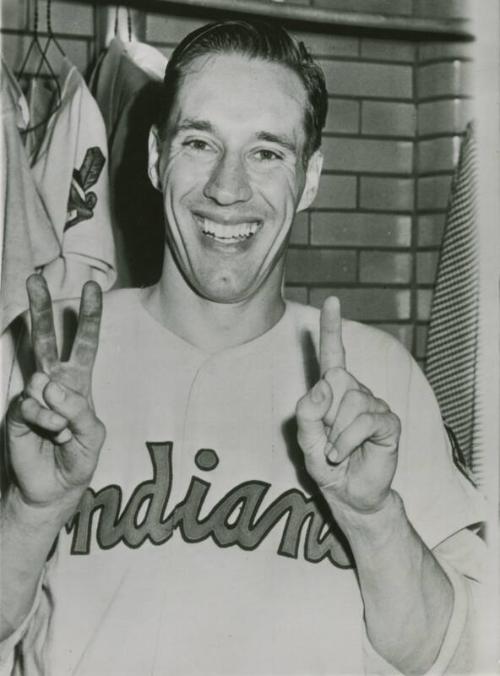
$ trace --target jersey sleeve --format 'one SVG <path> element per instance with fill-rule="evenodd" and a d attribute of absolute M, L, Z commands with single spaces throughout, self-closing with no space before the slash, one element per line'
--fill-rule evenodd
<path fill-rule="evenodd" d="M 0 676 L 8 676 L 27 673 L 45 673 L 43 665 L 43 658 L 45 647 L 45 643 L 49 625 L 51 613 L 50 595 L 46 585 L 46 568 L 42 573 L 32 605 L 27 615 L 18 628 L 0 643 Z M 35 668 L 32 672 L 28 665 L 29 662 L 34 663 Z"/>
<path fill-rule="evenodd" d="M 393 485 L 403 499 L 408 517 L 415 529 L 426 544 L 431 549 L 453 534 L 466 527 L 484 520 L 484 500 L 469 478 L 455 464 L 450 443 L 435 396 L 422 371 L 409 354 L 396 341 L 391 341 L 387 353 L 386 371 L 388 375 L 387 390 L 392 400 L 388 400 L 391 407 L 400 417 L 402 430 L 399 448 L 398 466 Z"/>
<path fill-rule="evenodd" d="M 477 653 L 478 635 L 483 598 L 481 588 L 484 575 L 484 566 L 486 547 L 483 541 L 474 533 L 467 529 L 463 529 L 446 540 L 436 547 L 433 552 L 448 578 L 453 588 L 454 600 L 452 612 L 439 652 L 434 662 L 427 672 L 425 676 L 440 676 L 455 674 L 477 673 L 481 658 Z M 363 651 L 366 674 L 382 676 L 393 676 L 401 673 L 376 652 L 365 631 L 363 641 Z"/>

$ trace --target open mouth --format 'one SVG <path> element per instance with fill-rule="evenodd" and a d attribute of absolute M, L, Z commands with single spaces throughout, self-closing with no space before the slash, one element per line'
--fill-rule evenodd
<path fill-rule="evenodd" d="M 205 218 L 198 217 L 203 234 L 220 242 L 227 243 L 232 243 L 246 241 L 253 237 L 261 225 L 260 221 L 245 222 L 227 225 Z"/>

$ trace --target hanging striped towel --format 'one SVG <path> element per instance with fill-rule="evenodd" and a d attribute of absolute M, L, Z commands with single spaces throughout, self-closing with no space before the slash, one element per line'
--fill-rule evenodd
<path fill-rule="evenodd" d="M 462 143 L 458 165 L 453 179 L 433 299 L 427 345 L 426 373 L 439 402 L 444 420 L 452 437 L 455 456 L 461 453 L 477 484 L 481 484 L 483 458 L 480 437 L 480 414 L 478 398 L 479 298 L 478 240 L 476 216 L 476 153 L 473 124 L 469 124 Z"/>

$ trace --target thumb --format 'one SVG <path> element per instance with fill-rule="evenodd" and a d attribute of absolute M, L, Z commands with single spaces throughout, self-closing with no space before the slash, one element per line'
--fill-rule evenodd
<path fill-rule="evenodd" d="M 299 400 L 296 410 L 298 430 L 298 441 L 304 453 L 308 454 L 311 453 L 323 452 L 327 440 L 323 420 L 332 403 L 333 398 L 333 394 L 329 384 L 323 379 L 322 379 Z"/>

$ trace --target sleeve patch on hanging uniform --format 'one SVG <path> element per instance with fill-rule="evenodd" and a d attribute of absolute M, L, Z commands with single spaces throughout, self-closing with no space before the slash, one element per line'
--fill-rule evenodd
<path fill-rule="evenodd" d="M 64 229 L 65 231 L 83 220 L 92 218 L 97 201 L 97 195 L 93 192 L 89 190 L 98 180 L 105 163 L 105 158 L 99 147 L 95 146 L 88 149 L 83 160 L 80 169 L 74 169 L 71 183 L 67 209 L 67 217 Z"/>

